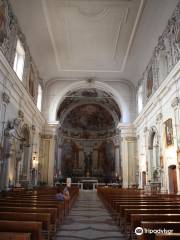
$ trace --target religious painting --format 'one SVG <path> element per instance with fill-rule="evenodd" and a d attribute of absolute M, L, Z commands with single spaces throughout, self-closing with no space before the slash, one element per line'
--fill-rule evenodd
<path fill-rule="evenodd" d="M 153 76 L 152 67 L 151 67 L 148 72 L 147 81 L 147 97 L 149 98 L 151 96 L 153 87 Z"/>
<path fill-rule="evenodd" d="M 29 82 L 29 92 L 30 94 L 34 99 L 35 95 L 35 91 L 34 86 L 35 76 L 32 65 L 30 69 Z"/>
<path fill-rule="evenodd" d="M 2 44 L 6 36 L 6 31 L 5 27 L 6 19 L 5 12 L 5 8 L 4 4 L 2 0 L 0 0 L 0 44 Z"/>
<path fill-rule="evenodd" d="M 177 162 L 180 166 L 180 149 L 178 149 L 177 152 Z"/>
<path fill-rule="evenodd" d="M 68 108 L 69 109 L 75 105 L 76 104 L 80 105 L 84 105 L 84 103 L 91 103 L 100 105 L 106 107 L 106 109 L 110 109 L 112 114 L 117 117 L 120 122 L 121 116 L 121 112 L 118 105 L 117 104 L 113 98 L 113 95 L 109 93 L 107 93 L 103 91 L 92 88 L 90 89 L 82 89 L 74 91 L 70 91 L 67 93 L 65 98 L 63 102 L 60 104 L 59 109 L 57 113 L 57 118 L 58 120 L 63 121 L 63 116 L 67 109 Z"/>
<path fill-rule="evenodd" d="M 173 130 L 172 119 L 168 119 L 165 123 L 165 130 L 166 142 L 166 146 L 169 146 L 173 145 Z"/>
<path fill-rule="evenodd" d="M 79 130 L 88 131 L 98 131 L 110 128 L 114 128 L 115 124 L 114 120 L 111 115 L 106 109 L 99 105 L 95 104 L 84 104 L 79 106 L 78 106 L 69 112 L 65 119 L 64 124 L 63 122 L 63 127 L 68 128 Z"/>

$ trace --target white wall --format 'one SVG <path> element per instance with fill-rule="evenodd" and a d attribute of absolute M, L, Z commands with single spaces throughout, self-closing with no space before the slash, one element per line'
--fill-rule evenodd
<path fill-rule="evenodd" d="M 146 167 L 146 160 L 147 162 L 151 161 L 148 146 L 148 140 L 150 133 L 151 128 L 154 127 L 157 129 L 158 133 L 159 146 L 160 150 L 160 154 L 163 158 L 164 162 L 164 168 L 160 170 L 162 170 L 163 176 L 162 180 L 164 189 L 169 191 L 168 182 L 169 184 L 168 171 L 168 167 L 171 165 L 176 165 L 178 186 L 178 191 L 180 191 L 179 174 L 179 166 L 177 160 L 177 151 L 179 147 L 179 142 L 178 144 L 176 140 L 180 138 L 179 123 L 180 125 L 180 105 L 178 101 L 180 100 L 180 61 L 169 74 L 159 88 L 154 94 L 146 105 L 143 110 L 134 122 L 136 128 L 136 132 L 138 139 L 138 151 L 139 169 L 140 173 L 147 170 Z M 165 127 L 164 123 L 168 118 L 172 118 L 174 143 L 172 146 L 166 146 L 165 131 Z M 142 186 L 142 179 L 140 179 L 140 186 Z M 147 176 L 147 180 L 150 179 L 149 173 Z M 174 118 L 176 113 L 176 119 Z"/>
<path fill-rule="evenodd" d="M 0 106 L 0 139 L 3 134 L 3 121 L 5 120 L 4 128 L 8 127 L 7 126 L 7 122 L 13 120 L 18 117 L 18 113 L 20 109 L 24 113 L 24 117 L 23 124 L 27 124 L 30 130 L 31 144 L 30 152 L 37 151 L 38 153 L 39 145 L 39 133 L 43 131 L 43 127 L 45 122 L 45 120 L 42 115 L 38 110 L 32 99 L 25 88 L 22 83 L 18 78 L 1 52 L 0 53 L 0 99 L 1 97 Z M 6 107 L 5 118 L 4 120 L 4 106 L 3 108 L 2 94 L 5 92 L 9 96 L 10 100 L 9 105 L 8 103 Z M 14 166 L 10 158 L 9 160 L 9 174 L 13 172 L 13 168 Z M 36 126 L 35 132 L 33 137 L 32 125 Z M 9 176 L 6 177 L 9 179 Z"/>

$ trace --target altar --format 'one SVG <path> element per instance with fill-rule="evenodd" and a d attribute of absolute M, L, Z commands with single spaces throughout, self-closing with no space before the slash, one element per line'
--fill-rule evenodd
<path fill-rule="evenodd" d="M 97 179 L 89 178 L 85 178 L 79 181 L 80 184 L 81 182 L 81 190 L 88 189 L 96 190 L 94 189 L 96 189 L 96 185 L 98 185 L 98 180 Z"/>

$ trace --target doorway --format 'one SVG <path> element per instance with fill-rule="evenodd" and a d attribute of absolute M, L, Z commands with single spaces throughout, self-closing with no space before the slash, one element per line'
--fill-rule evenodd
<path fill-rule="evenodd" d="M 146 185 L 146 172 L 144 170 L 142 173 L 142 186 L 143 190 Z"/>
<path fill-rule="evenodd" d="M 176 169 L 176 165 L 172 165 L 168 167 L 168 171 L 169 183 L 169 193 L 176 194 L 177 192 L 177 176 Z"/>

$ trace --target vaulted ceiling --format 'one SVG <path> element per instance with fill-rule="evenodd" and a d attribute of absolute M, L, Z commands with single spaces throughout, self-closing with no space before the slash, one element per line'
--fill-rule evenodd
<path fill-rule="evenodd" d="M 169 18 L 174 10 L 178 0 L 30 0 L 11 0 L 12 6 L 23 32 L 24 32 L 33 57 L 39 70 L 41 77 L 47 81 L 55 78 L 60 79 L 72 79 L 95 78 L 105 80 L 110 80 L 127 79 L 136 84 L 149 61 L 153 50 L 159 37 L 163 31 Z"/>

